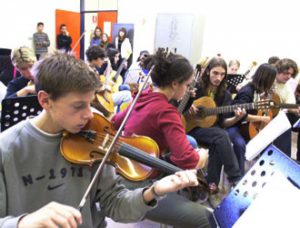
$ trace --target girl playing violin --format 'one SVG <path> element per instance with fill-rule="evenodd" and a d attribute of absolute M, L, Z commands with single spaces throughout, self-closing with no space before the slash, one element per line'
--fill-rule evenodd
<path fill-rule="evenodd" d="M 128 136 L 135 134 L 148 136 L 156 141 L 161 152 L 166 151 L 170 151 L 169 161 L 179 167 L 185 169 L 201 168 L 205 165 L 207 158 L 207 152 L 196 150 L 192 147 L 187 139 L 184 127 L 183 127 L 180 114 L 174 106 L 168 102 L 172 99 L 180 100 L 188 89 L 190 84 L 193 80 L 193 68 L 188 60 L 182 56 L 171 53 L 166 53 L 163 49 L 159 49 L 154 55 L 145 60 L 145 64 L 149 70 L 154 64 L 154 68 L 151 72 L 151 78 L 156 87 L 153 89 L 144 90 L 138 100 L 124 128 L 124 134 Z M 179 227 L 210 227 L 206 216 L 207 212 L 201 204 L 192 202 L 183 196 L 175 193 L 167 194 L 167 197 L 160 202 L 157 208 L 146 214 L 146 218 Z M 149 180 L 142 182 L 130 182 L 122 179 L 121 182 L 131 189 L 138 187 L 149 185 L 153 180 Z M 113 121 L 117 129 L 119 127 L 128 110 L 127 109 L 113 117 Z"/>
<path fill-rule="evenodd" d="M 109 165 L 104 166 L 98 182 L 93 186 L 85 207 L 81 212 L 75 208 L 80 201 L 97 167 L 95 165 L 87 166 L 71 164 L 60 155 L 60 145 L 63 130 L 73 133 L 79 133 L 93 116 L 90 105 L 94 98 L 95 93 L 100 84 L 96 74 L 84 62 L 66 54 L 57 53 L 44 59 L 37 68 L 36 82 L 38 101 L 44 110 L 37 117 L 23 121 L 4 131 L 0 136 L 0 227 L 78 227 L 81 223 L 83 227 L 105 227 L 105 216 L 109 216 L 114 220 L 122 222 L 129 222 L 143 219 L 146 212 L 154 208 L 157 198 L 171 192 L 175 192 L 184 187 L 197 185 L 197 179 L 194 171 L 184 171 L 161 179 L 149 187 L 136 189 L 130 192 L 123 186 L 116 183 L 116 175 L 113 167 Z"/>

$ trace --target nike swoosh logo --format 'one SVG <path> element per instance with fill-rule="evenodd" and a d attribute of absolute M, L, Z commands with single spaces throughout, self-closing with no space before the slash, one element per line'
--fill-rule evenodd
<path fill-rule="evenodd" d="M 58 185 L 52 186 L 48 185 L 47 189 L 49 190 L 53 190 L 62 186 L 63 185 L 65 184 L 63 183 Z"/>

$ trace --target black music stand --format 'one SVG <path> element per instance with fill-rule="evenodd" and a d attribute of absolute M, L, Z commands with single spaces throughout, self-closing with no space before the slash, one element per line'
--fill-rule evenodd
<path fill-rule="evenodd" d="M 242 82 L 245 78 L 245 75 L 239 74 L 227 74 L 227 85 L 228 85 L 227 87 L 231 94 L 232 93 L 237 93 L 236 88 L 236 86 Z"/>
<path fill-rule="evenodd" d="M 42 108 L 39 103 L 37 97 L 38 96 L 32 95 L 34 96 L 29 96 L 13 98 L 6 99 L 2 100 L 2 104 L 1 123 L 1 131 L 3 131 L 28 117 L 35 116 L 39 114 L 42 110 Z"/>
<path fill-rule="evenodd" d="M 282 174 L 296 186 L 300 186 L 300 166 L 295 162 L 284 154 L 278 148 L 271 144 L 264 152 L 263 154 L 250 170 L 246 174 L 238 184 L 220 204 L 216 208 L 213 213 L 214 218 L 212 219 L 218 224 L 212 224 L 217 227 L 226 228 L 231 228 L 243 213 L 249 207 L 253 200 L 253 197 L 256 197 L 261 189 L 266 185 L 267 179 L 271 176 L 276 172 L 280 172 Z"/>

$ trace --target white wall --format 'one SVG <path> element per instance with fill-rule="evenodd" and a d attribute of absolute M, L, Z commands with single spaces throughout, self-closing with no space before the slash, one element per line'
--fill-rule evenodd
<path fill-rule="evenodd" d="M 289 57 L 295 60 L 300 64 L 299 48 L 300 44 L 300 31 L 297 26 L 300 19 L 299 10 L 294 0 L 275 0 L 271 1 L 255 0 L 188 0 L 182 1 L 174 0 L 85 0 L 85 10 L 113 10 L 118 9 L 118 23 L 134 23 L 135 28 L 134 47 L 134 60 L 139 51 L 145 49 L 154 51 L 156 17 L 157 13 L 181 13 L 193 14 L 195 18 L 193 27 L 192 54 L 190 59 L 194 65 L 201 57 L 214 56 L 219 52 L 226 60 L 237 58 L 241 60 L 241 72 L 245 71 L 252 61 L 265 62 L 272 55 L 277 55 L 281 58 Z M 51 39 L 51 48 L 55 47 L 55 9 L 59 9 L 77 12 L 80 10 L 80 0 L 10 0 L 0 2 L 0 24 L 1 32 L 0 47 L 13 48 L 17 46 L 32 44 L 32 35 L 35 31 L 37 22 L 41 21 L 45 22 L 45 30 Z"/>
<path fill-rule="evenodd" d="M 192 43 L 193 54 L 191 58 L 192 63 L 196 63 L 201 57 L 214 56 L 219 53 L 227 60 L 234 58 L 241 59 L 241 70 L 242 74 L 254 60 L 259 63 L 266 62 L 269 57 L 277 54 L 280 58 L 289 57 L 300 63 L 299 47 L 300 45 L 300 32 L 298 25 L 300 18 L 299 10 L 296 5 L 297 2 L 292 0 L 275 0 L 271 1 L 253 0 L 244 1 L 236 0 L 187 0 L 183 1 L 175 0 L 153 0 L 149 1 L 141 0 L 119 0 L 118 8 L 119 12 L 118 22 L 123 23 L 134 23 L 135 27 L 135 44 L 134 55 L 144 48 L 153 51 L 154 45 L 156 15 L 159 13 L 189 13 L 194 14 L 197 18 L 194 24 L 194 34 Z"/>
<path fill-rule="evenodd" d="M 44 30 L 48 35 L 51 43 L 50 50 L 53 50 L 55 47 L 55 10 L 58 9 L 76 12 L 80 12 L 80 0 L 24 0 L 26 1 L 18 0 L 11 0 L 7 1 L 1 1 L 0 4 L 1 13 L 0 14 L 0 27 L 1 31 L 0 46 L 2 48 L 13 48 L 18 47 L 24 45 L 28 46 L 32 46 L 32 35 L 36 30 L 36 26 L 37 22 L 44 22 L 45 26 Z"/>

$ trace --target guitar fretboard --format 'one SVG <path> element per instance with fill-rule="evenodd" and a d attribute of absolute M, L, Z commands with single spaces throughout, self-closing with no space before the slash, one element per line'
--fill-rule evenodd
<path fill-rule="evenodd" d="M 219 114 L 223 113 L 227 113 L 234 112 L 234 110 L 238 108 L 242 108 L 248 110 L 256 109 L 257 108 L 255 103 L 248 103 L 244 104 L 239 104 L 226 106 L 222 106 L 213 108 L 204 108 L 203 110 L 199 109 L 201 110 L 200 113 L 202 115 L 204 114 L 206 116 Z"/>

